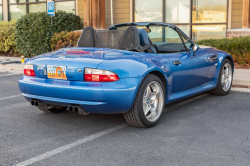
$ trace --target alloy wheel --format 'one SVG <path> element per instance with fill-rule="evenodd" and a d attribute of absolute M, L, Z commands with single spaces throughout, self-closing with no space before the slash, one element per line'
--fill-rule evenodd
<path fill-rule="evenodd" d="M 163 109 L 162 109 L 164 105 L 164 101 L 163 90 L 161 86 L 158 82 L 154 81 L 150 83 L 149 83 L 147 87 L 144 92 L 143 99 L 143 108 L 144 114 L 147 120 L 153 122 L 157 120 L 160 116 L 162 112 Z"/>
<path fill-rule="evenodd" d="M 228 63 L 227 63 L 223 66 L 222 71 L 221 82 L 223 90 L 226 91 L 228 91 L 230 89 L 232 81 L 232 68 L 230 64 Z"/>

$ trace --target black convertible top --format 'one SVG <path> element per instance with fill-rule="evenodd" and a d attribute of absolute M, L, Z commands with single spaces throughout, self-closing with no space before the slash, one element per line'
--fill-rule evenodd
<path fill-rule="evenodd" d="M 147 26 L 145 27 L 152 26 L 167 26 L 171 28 L 176 29 L 176 26 L 173 24 L 161 22 L 128 22 L 130 23 L 126 23 L 116 24 L 109 27 L 110 30 L 115 29 L 118 27 L 129 26 Z"/>

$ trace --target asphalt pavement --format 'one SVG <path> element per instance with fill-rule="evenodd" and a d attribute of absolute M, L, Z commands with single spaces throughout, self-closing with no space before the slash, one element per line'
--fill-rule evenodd
<path fill-rule="evenodd" d="M 90 166 L 95 165 L 120 165 L 124 166 L 131 165 L 145 165 L 149 166 L 162 165 L 231 165 L 249 165 L 250 161 L 250 93 L 232 91 L 226 96 L 216 96 L 206 93 L 171 104 L 166 107 L 161 120 L 157 126 L 147 129 L 128 126 L 126 122 L 121 114 L 111 115 L 105 115 L 91 114 L 87 116 L 82 116 L 68 111 L 58 114 L 50 114 L 44 113 L 28 103 L 20 94 L 17 81 L 21 76 L 21 74 L 9 75 L 0 72 L 0 166 L 18 165 L 22 166 L 27 165 L 43 166 L 82 165 Z"/>

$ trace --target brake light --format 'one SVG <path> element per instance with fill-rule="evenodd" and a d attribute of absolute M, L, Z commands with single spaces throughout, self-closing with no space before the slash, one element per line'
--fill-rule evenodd
<path fill-rule="evenodd" d="M 24 68 L 24 74 L 30 76 L 34 76 L 35 77 L 36 76 L 34 70 L 33 65 L 25 65 Z"/>
<path fill-rule="evenodd" d="M 118 75 L 115 73 L 110 71 L 102 70 L 97 69 L 85 68 L 84 79 L 84 81 L 97 82 L 109 82 L 118 81 L 119 79 Z"/>

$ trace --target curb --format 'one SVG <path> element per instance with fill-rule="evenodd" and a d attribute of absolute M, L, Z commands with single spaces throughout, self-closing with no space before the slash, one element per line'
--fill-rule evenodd
<path fill-rule="evenodd" d="M 232 87 L 231 90 L 232 91 L 242 92 L 246 92 L 250 93 L 250 89 L 246 88 L 236 88 Z"/>
<path fill-rule="evenodd" d="M 6 72 L 17 73 L 23 73 L 24 67 L 25 64 L 5 64 L 7 65 L 0 64 L 0 71 Z"/>
<path fill-rule="evenodd" d="M 234 80 L 233 78 L 233 83 L 231 84 L 236 85 L 250 86 L 250 79 L 240 79 L 236 78 Z"/>
<path fill-rule="evenodd" d="M 250 86 L 250 69 L 236 69 L 234 70 L 233 85 L 237 85 Z"/>

